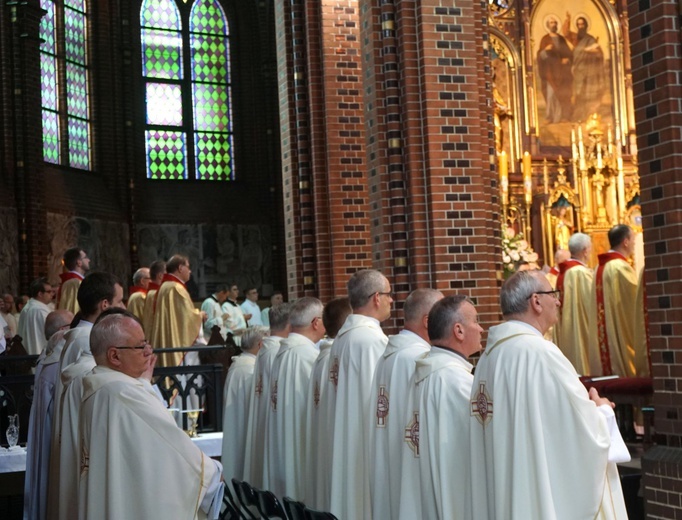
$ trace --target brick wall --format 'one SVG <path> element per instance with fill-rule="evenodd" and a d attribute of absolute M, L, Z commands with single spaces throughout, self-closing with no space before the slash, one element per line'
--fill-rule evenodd
<path fill-rule="evenodd" d="M 645 270 L 654 392 L 655 418 L 658 446 L 646 453 L 643 459 L 645 507 L 648 518 L 682 518 L 682 491 L 679 485 L 682 470 L 682 357 L 680 353 L 682 334 L 680 325 L 682 301 L 682 214 L 679 203 L 682 187 L 679 181 L 679 172 L 682 167 L 681 127 L 682 123 L 680 72 L 682 65 L 680 58 L 680 7 L 678 2 L 666 0 L 629 0 L 628 5 L 632 60 L 634 99 L 636 114 L 646 265 Z"/>

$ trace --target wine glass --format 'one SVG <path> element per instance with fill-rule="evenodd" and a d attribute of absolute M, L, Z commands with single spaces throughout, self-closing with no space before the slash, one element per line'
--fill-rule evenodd
<path fill-rule="evenodd" d="M 197 437 L 197 421 L 201 410 L 189 410 L 187 413 L 188 417 L 191 422 L 189 426 L 188 435 L 191 437 Z"/>

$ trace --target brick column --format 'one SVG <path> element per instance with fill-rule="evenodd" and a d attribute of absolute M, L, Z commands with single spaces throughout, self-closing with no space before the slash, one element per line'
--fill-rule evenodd
<path fill-rule="evenodd" d="M 682 113 L 680 102 L 682 95 L 678 71 L 682 70 L 679 27 L 680 7 L 676 0 L 630 0 L 628 4 L 632 60 L 634 100 L 636 112 L 639 166 L 646 264 L 645 271 L 654 391 L 655 419 L 658 445 L 645 453 L 642 462 L 646 518 L 675 518 L 681 515 L 682 494 L 679 484 L 679 475 L 682 470 L 682 327 L 680 320 L 682 301 L 682 210 L 679 205 L 682 189 L 678 174 L 682 167 L 682 143 L 681 139 Z"/>
<path fill-rule="evenodd" d="M 486 2 L 470 2 L 370 0 L 362 3 L 367 127 L 367 153 L 371 199 L 374 258 L 391 270 L 398 290 L 405 293 L 419 287 L 435 287 L 447 293 L 464 292 L 477 301 L 479 311 L 494 321 L 498 318 L 498 285 L 493 274 L 499 267 L 499 225 L 495 206 L 496 177 L 491 169 L 492 143 L 492 110 L 490 104 L 490 72 L 484 64 L 487 58 Z"/>
<path fill-rule="evenodd" d="M 17 220 L 19 244 L 19 284 L 22 291 L 27 289 L 33 279 L 47 274 L 47 258 L 49 246 L 44 237 L 47 225 L 44 199 L 47 195 L 45 190 L 42 133 L 41 90 L 39 23 L 44 13 L 38 0 L 29 0 L 12 6 L 2 5 L 8 15 L 8 29 L 3 58 L 10 73 L 4 79 L 5 89 L 9 102 L 5 110 L 8 120 L 10 161 L 6 161 L 9 179 L 14 179 L 14 197 L 17 207 Z M 12 199 L 10 194 L 7 199 Z"/>

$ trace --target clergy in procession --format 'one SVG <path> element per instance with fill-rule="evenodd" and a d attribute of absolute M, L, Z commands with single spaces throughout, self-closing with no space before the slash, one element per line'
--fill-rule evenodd
<path fill-rule="evenodd" d="M 227 317 L 223 320 L 228 333 L 233 335 L 234 342 L 239 346 L 241 341 L 240 337 L 248 325 L 242 307 L 236 302 L 239 295 L 239 290 L 238 285 L 234 282 L 230 282 L 228 294 L 225 301 L 222 305 L 223 312 Z"/>
<path fill-rule="evenodd" d="M 13 297 L 10 293 L 4 293 L 0 299 L 0 316 L 6 323 L 9 329 L 9 337 L 12 338 L 17 334 L 18 326 L 17 319 L 13 311 L 14 302 Z"/>
<path fill-rule="evenodd" d="M 594 336 L 590 336 L 589 323 L 595 312 L 594 303 L 592 297 L 593 271 L 586 265 L 591 256 L 592 247 L 591 238 L 583 233 L 575 233 L 570 237 L 568 245 L 572 257 L 560 265 L 560 273 L 557 280 L 556 289 L 560 291 L 561 303 L 559 320 L 555 327 L 558 340 L 557 344 L 579 374 L 585 375 L 600 373 L 598 348 Z"/>
<path fill-rule="evenodd" d="M 333 400 L 333 430 L 331 484 L 331 512 L 338 517 L 347 520 L 371 518 L 371 505 L 369 487 L 369 464 L 367 458 L 369 446 L 369 414 L 373 407 L 371 385 L 376 365 L 386 346 L 388 339 L 381 329 L 380 323 L 390 317 L 393 300 L 389 280 L 377 270 L 361 270 L 352 275 L 347 284 L 348 295 L 353 312 L 346 320 L 332 347 L 329 372 L 336 391 Z"/>
<path fill-rule="evenodd" d="M 334 432 L 331 426 L 330 393 L 336 391 L 329 379 L 329 363 L 332 344 L 346 319 L 352 312 L 348 297 L 333 299 L 324 306 L 322 317 L 327 336 L 319 342 L 319 354 L 313 366 L 307 394 L 306 413 L 306 480 L 305 503 L 309 506 L 322 511 L 328 511 L 330 506 L 331 444 Z"/>
<path fill-rule="evenodd" d="M 415 508 L 414 494 L 408 484 L 406 493 L 401 493 L 401 482 L 403 477 L 407 479 L 414 477 L 415 490 L 418 494 L 419 482 L 417 460 L 413 457 L 405 459 L 409 466 L 403 469 L 403 451 L 413 454 L 406 440 L 406 426 L 411 422 L 412 408 L 412 389 L 409 384 L 415 369 L 415 361 L 429 352 L 428 316 L 433 304 L 444 297 L 440 291 L 429 289 L 417 289 L 408 296 L 404 305 L 404 328 L 400 333 L 389 337 L 387 346 L 377 364 L 372 385 L 373 406 L 370 412 L 370 441 L 369 446 L 370 484 L 373 518 L 410 519 L 418 518 L 421 512 Z"/>
<path fill-rule="evenodd" d="M 269 393 L 272 365 L 281 343 L 290 334 L 290 316 L 291 308 L 290 304 L 281 304 L 271 309 L 270 316 L 270 335 L 263 338 L 263 345 L 257 355 L 251 391 L 250 407 L 248 417 L 247 438 L 245 451 L 246 455 L 244 473 L 246 481 L 259 488 L 263 488 L 263 454 L 265 443 L 266 414 L 270 405 Z"/>
<path fill-rule="evenodd" d="M 52 421 L 54 414 L 54 401 L 55 383 L 58 376 L 59 358 L 65 342 L 64 337 L 73 318 L 71 311 L 60 310 L 49 313 L 45 320 L 44 335 L 48 339 L 46 347 L 40 354 L 35 372 L 33 400 L 30 412 L 27 445 L 24 502 L 24 520 L 46 520 L 47 493 L 52 432 Z"/>
<path fill-rule="evenodd" d="M 112 315 L 104 318 L 94 326 L 91 337 L 91 350 L 98 366 L 84 379 L 84 392 L 79 423 L 80 463 L 79 512 L 70 518 L 90 519 L 215 519 L 219 516 L 223 490 L 221 465 L 204 454 L 176 424 L 149 384 L 156 359 L 141 327 L 136 318 L 123 315 Z"/>
<path fill-rule="evenodd" d="M 144 313 L 144 307 L 149 285 L 151 280 L 149 267 L 141 267 L 133 274 L 133 285 L 129 290 L 129 297 L 126 307 L 128 311 L 135 315 L 138 319 L 142 320 Z"/>
<path fill-rule="evenodd" d="M 79 248 L 75 247 L 67 250 L 63 256 L 63 266 L 66 271 L 60 275 L 61 283 L 57 297 L 57 309 L 62 309 L 67 310 L 75 314 L 79 311 L 79 305 L 77 299 L 78 289 L 85 276 L 90 267 L 90 260 L 85 252 Z"/>
<path fill-rule="evenodd" d="M 249 326 L 259 325 L 263 325 L 261 315 L 261 310 L 257 302 L 259 295 L 257 288 L 253 287 L 250 287 L 244 290 L 245 299 L 241 306 L 245 318 Z"/>
<path fill-rule="evenodd" d="M 203 326 L 204 337 L 208 341 L 212 333 L 212 328 L 216 326 L 220 327 L 221 338 L 225 339 L 227 330 L 224 323 L 228 316 L 222 311 L 222 305 L 225 301 L 231 288 L 226 284 L 218 284 L 214 292 L 202 302 L 201 310 L 206 313 L 207 318 Z"/>
<path fill-rule="evenodd" d="M 163 281 L 156 295 L 154 317 L 150 341 L 155 348 L 169 348 L 188 347 L 194 345 L 202 331 L 202 325 L 206 317 L 205 313 L 195 308 L 185 284 L 189 281 L 191 274 L 189 259 L 182 255 L 173 255 L 166 264 L 166 273 L 163 277 Z M 169 352 L 159 355 L 159 366 L 166 367 L 174 367 L 182 364 L 184 357 L 184 352 Z"/>
<path fill-rule="evenodd" d="M 635 248 L 635 232 L 628 226 L 620 223 L 607 233 L 611 249 L 607 253 L 599 254 L 599 263 L 594 277 L 593 296 L 596 306 L 591 322 L 591 336 L 597 338 L 601 366 L 590 375 L 618 375 L 624 377 L 647 377 L 649 373 L 647 347 L 646 342 L 642 342 L 636 327 L 643 322 L 644 309 L 642 300 L 638 299 L 639 277 L 629 262 Z"/>
<path fill-rule="evenodd" d="M 226 378 L 223 395 L 223 432 L 222 455 L 223 471 L 228 483 L 233 478 L 244 480 L 244 466 L 248 417 L 252 392 L 252 382 L 257 355 L 262 346 L 264 338 L 267 334 L 267 329 L 263 327 L 255 327 L 247 330 L 243 335 L 241 348 L 243 353 L 233 358 Z"/>
<path fill-rule="evenodd" d="M 70 407 L 63 404 L 68 388 L 74 380 L 80 381 L 84 375 L 92 369 L 94 360 L 90 354 L 90 332 L 94 323 L 102 312 L 111 307 L 123 307 L 123 288 L 114 275 L 107 273 L 95 272 L 88 275 L 78 289 L 78 302 L 80 310 L 69 331 L 64 334 L 64 344 L 59 359 L 58 377 L 55 382 L 54 406 L 54 416 L 52 420 L 52 440 L 50 450 L 50 472 L 48 480 L 48 518 L 67 518 L 76 511 L 78 474 L 77 444 L 78 410 L 80 399 L 77 393 L 71 395 Z"/>
<path fill-rule="evenodd" d="M 305 425 L 307 392 L 313 365 L 319 353 L 315 344 L 324 337 L 325 329 L 322 319 L 323 305 L 317 298 L 304 297 L 295 301 L 291 307 L 290 319 L 291 331 L 288 337 L 282 341 L 273 363 L 269 390 L 270 406 L 266 415 L 264 466 L 264 486 L 278 496 L 287 496 L 301 501 L 305 500 Z"/>
<path fill-rule="evenodd" d="M 156 295 L 166 273 L 166 263 L 161 260 L 157 260 L 150 265 L 149 270 L 150 281 L 148 287 L 144 305 L 142 322 L 143 328 L 147 336 L 150 337 L 153 325 Z"/>
<path fill-rule="evenodd" d="M 94 368 L 94 359 L 90 352 L 90 333 L 95 321 L 105 311 L 110 308 L 123 308 L 123 289 L 115 276 L 109 273 L 93 272 L 85 278 L 78 291 L 78 297 L 80 321 L 63 336 L 65 341 L 60 358 L 59 367 L 60 377 L 56 380 L 48 489 L 48 517 L 64 520 L 77 516 L 78 448 L 77 430 L 80 401 L 82 394 L 82 377 Z"/>
<path fill-rule="evenodd" d="M 18 326 L 18 333 L 22 338 L 22 343 L 28 354 L 33 355 L 41 354 L 47 343 L 47 339 L 45 336 L 45 322 L 47 317 L 50 312 L 48 305 L 53 299 L 54 295 L 54 291 L 46 278 L 38 278 L 31 283 L 29 287 L 29 294 L 30 298 L 27 304 L 22 310 L 20 314 Z"/>
<path fill-rule="evenodd" d="M 501 307 L 505 323 L 490 328 L 486 348 L 477 364 L 472 391 L 470 426 L 473 518 L 489 520 L 526 520 L 620 519 L 627 518 L 620 481 L 615 463 L 628 461 L 630 457 L 617 426 L 612 403 L 599 395 L 593 387 L 588 394 L 573 367 L 556 345 L 543 339 L 542 334 L 558 320 L 559 296 L 539 270 L 514 273 L 503 285 L 501 291 Z"/>
<path fill-rule="evenodd" d="M 421 510 L 412 518 L 447 519 L 459 520 L 471 518 L 471 485 L 469 451 L 469 420 L 471 408 L 470 398 L 473 380 L 472 367 L 469 357 L 481 350 L 481 337 L 483 330 L 479 324 L 476 309 L 469 299 L 461 295 L 447 296 L 435 304 L 428 317 L 428 330 L 432 346 L 428 356 L 416 360 L 416 371 L 413 379 L 415 396 L 415 412 L 418 418 L 418 435 L 414 448 L 418 454 L 417 459 Z"/>

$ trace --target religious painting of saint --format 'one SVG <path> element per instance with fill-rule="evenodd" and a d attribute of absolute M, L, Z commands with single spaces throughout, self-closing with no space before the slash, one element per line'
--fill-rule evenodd
<path fill-rule="evenodd" d="M 576 0 L 568 4 L 559 0 L 544 0 L 534 9 L 531 20 L 531 30 L 535 76 L 538 135 L 541 147 L 567 147 L 571 145 L 570 138 L 572 128 L 579 123 L 584 123 L 594 113 L 599 114 L 605 126 L 613 123 L 613 88 L 611 77 L 610 35 L 604 14 L 606 7 L 597 5 L 598 0 Z"/>

